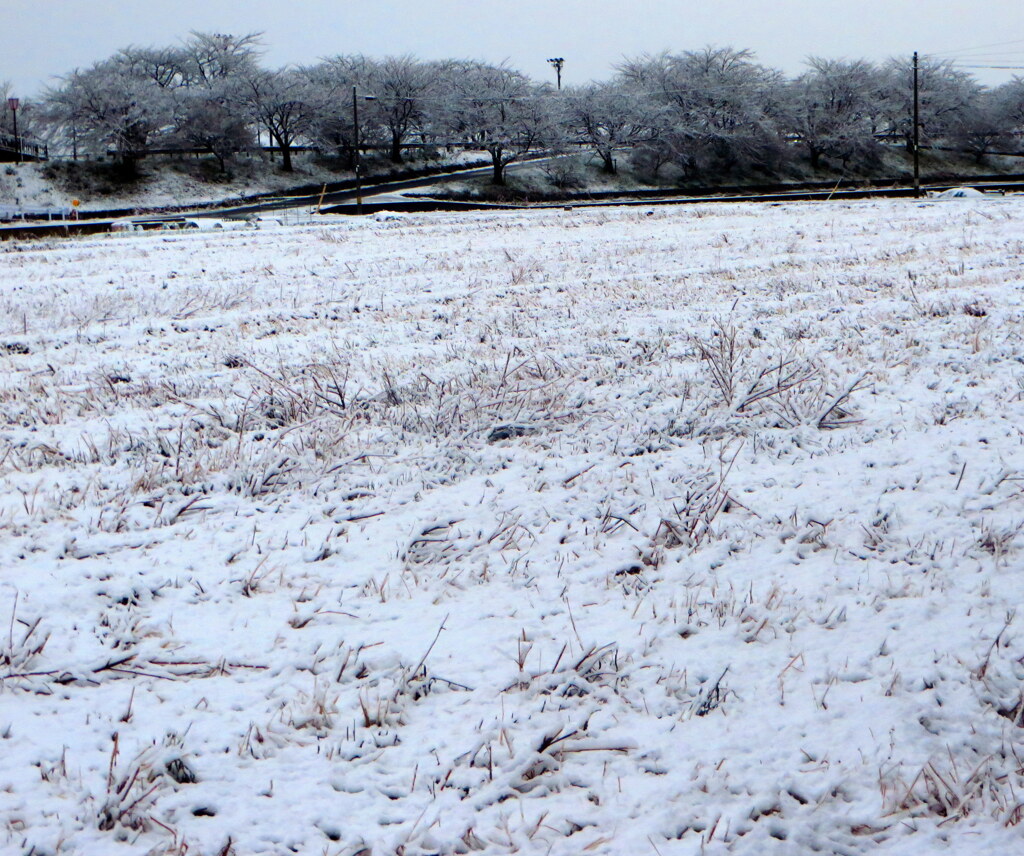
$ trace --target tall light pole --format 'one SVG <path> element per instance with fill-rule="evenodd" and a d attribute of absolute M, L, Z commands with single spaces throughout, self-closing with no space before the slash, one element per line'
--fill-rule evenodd
<path fill-rule="evenodd" d="M 561 91 L 561 78 L 562 70 L 565 60 L 561 57 L 557 57 L 555 58 L 550 58 L 546 61 L 555 68 L 557 79 L 557 89 Z"/>
<path fill-rule="evenodd" d="M 914 160 L 913 164 L 914 174 L 914 187 L 915 197 L 921 197 L 920 174 L 920 127 L 919 104 L 919 57 L 916 50 L 913 55 L 913 136 Z"/>
<path fill-rule="evenodd" d="M 360 144 L 357 85 L 352 85 L 352 105 L 354 132 L 353 136 L 354 152 L 354 166 L 357 200 L 357 213 L 362 215 L 363 211 L 361 180 L 361 163 Z M 376 96 L 370 95 L 364 95 L 363 100 L 369 101 L 376 100 Z"/>
<path fill-rule="evenodd" d="M 17 111 L 20 104 L 20 99 L 16 97 L 10 97 L 7 101 L 8 106 L 12 112 L 13 120 L 13 124 L 14 144 L 17 151 L 17 162 L 21 164 L 22 160 L 21 146 L 18 133 L 17 120 Z"/>

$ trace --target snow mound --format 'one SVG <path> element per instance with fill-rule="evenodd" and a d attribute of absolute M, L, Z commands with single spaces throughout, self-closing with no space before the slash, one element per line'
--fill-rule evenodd
<path fill-rule="evenodd" d="M 975 188 L 969 187 L 956 187 L 948 189 L 937 194 L 935 198 L 946 200 L 953 199 L 969 199 L 984 198 L 985 194 L 981 191 Z"/>
<path fill-rule="evenodd" d="M 398 221 L 406 219 L 407 215 L 399 212 L 385 210 L 378 212 L 373 215 L 373 219 L 377 222 L 385 222 Z"/>

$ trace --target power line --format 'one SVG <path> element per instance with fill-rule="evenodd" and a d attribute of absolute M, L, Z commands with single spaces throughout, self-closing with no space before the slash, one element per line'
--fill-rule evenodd
<path fill-rule="evenodd" d="M 964 53 L 948 57 L 948 61 L 956 61 L 980 57 L 994 57 L 1018 55 L 1024 54 L 1024 49 L 1020 50 L 979 51 L 976 52 Z M 941 59 L 947 55 L 942 54 L 931 53 L 926 55 Z"/>
<path fill-rule="evenodd" d="M 1024 39 L 1018 39 L 1002 42 L 998 42 L 956 49 L 946 51 L 932 52 L 930 56 L 951 56 L 955 54 L 959 54 L 973 52 L 998 47 L 1013 45 L 1024 44 Z"/>

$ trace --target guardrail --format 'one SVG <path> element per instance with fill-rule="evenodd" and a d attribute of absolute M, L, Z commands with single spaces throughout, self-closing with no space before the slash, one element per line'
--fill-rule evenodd
<path fill-rule="evenodd" d="M 68 207 L 55 207 L 25 208 L 0 205 L 0 222 L 29 221 L 51 221 L 56 220 L 63 221 L 75 219 L 73 215 L 74 208 Z"/>

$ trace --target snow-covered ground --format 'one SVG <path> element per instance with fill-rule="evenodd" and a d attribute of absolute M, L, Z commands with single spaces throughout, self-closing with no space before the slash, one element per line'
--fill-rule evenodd
<path fill-rule="evenodd" d="M 289 187 L 342 180 L 348 176 L 306 164 L 299 174 L 286 175 L 277 171 L 269 163 L 258 168 L 243 160 L 242 165 L 246 167 L 236 180 L 212 183 L 188 172 L 169 168 L 151 168 L 144 164 L 144 177 L 120 190 L 108 188 L 102 193 L 64 187 L 46 176 L 46 164 L 28 163 L 0 167 L 0 203 L 28 209 L 51 206 L 66 207 L 77 197 L 84 211 L 123 208 L 155 208 L 202 204 L 262 193 L 285 192 Z"/>
<path fill-rule="evenodd" d="M 324 168 L 306 155 L 296 155 L 296 172 L 289 174 L 279 170 L 279 161 L 267 161 L 257 157 L 237 159 L 230 165 L 234 178 L 214 181 L 203 178 L 198 171 L 199 161 L 152 157 L 142 162 L 142 178 L 120 188 L 106 187 L 103 193 L 65 187 L 48 175 L 48 165 L 44 163 L 0 164 L 0 205 L 31 209 L 69 206 L 74 198 L 79 199 L 83 211 L 97 211 L 121 208 L 146 209 L 206 204 L 237 200 L 259 194 L 278 193 L 285 194 L 298 187 L 333 183 L 351 179 L 353 174 Z M 478 152 L 458 152 L 447 156 L 441 163 L 456 166 L 479 164 L 486 165 L 490 158 Z M 371 178 L 379 172 L 386 174 L 391 167 L 370 166 Z M 418 166 L 414 161 L 407 168 Z"/>
<path fill-rule="evenodd" d="M 0 245 L 0 852 L 15 854 L 553 854 L 1009 854 L 1020 848 L 1024 771 L 1022 560 L 1024 449 L 1024 200 L 897 201 L 330 219 L 319 225 L 246 232 L 149 233 Z"/>

